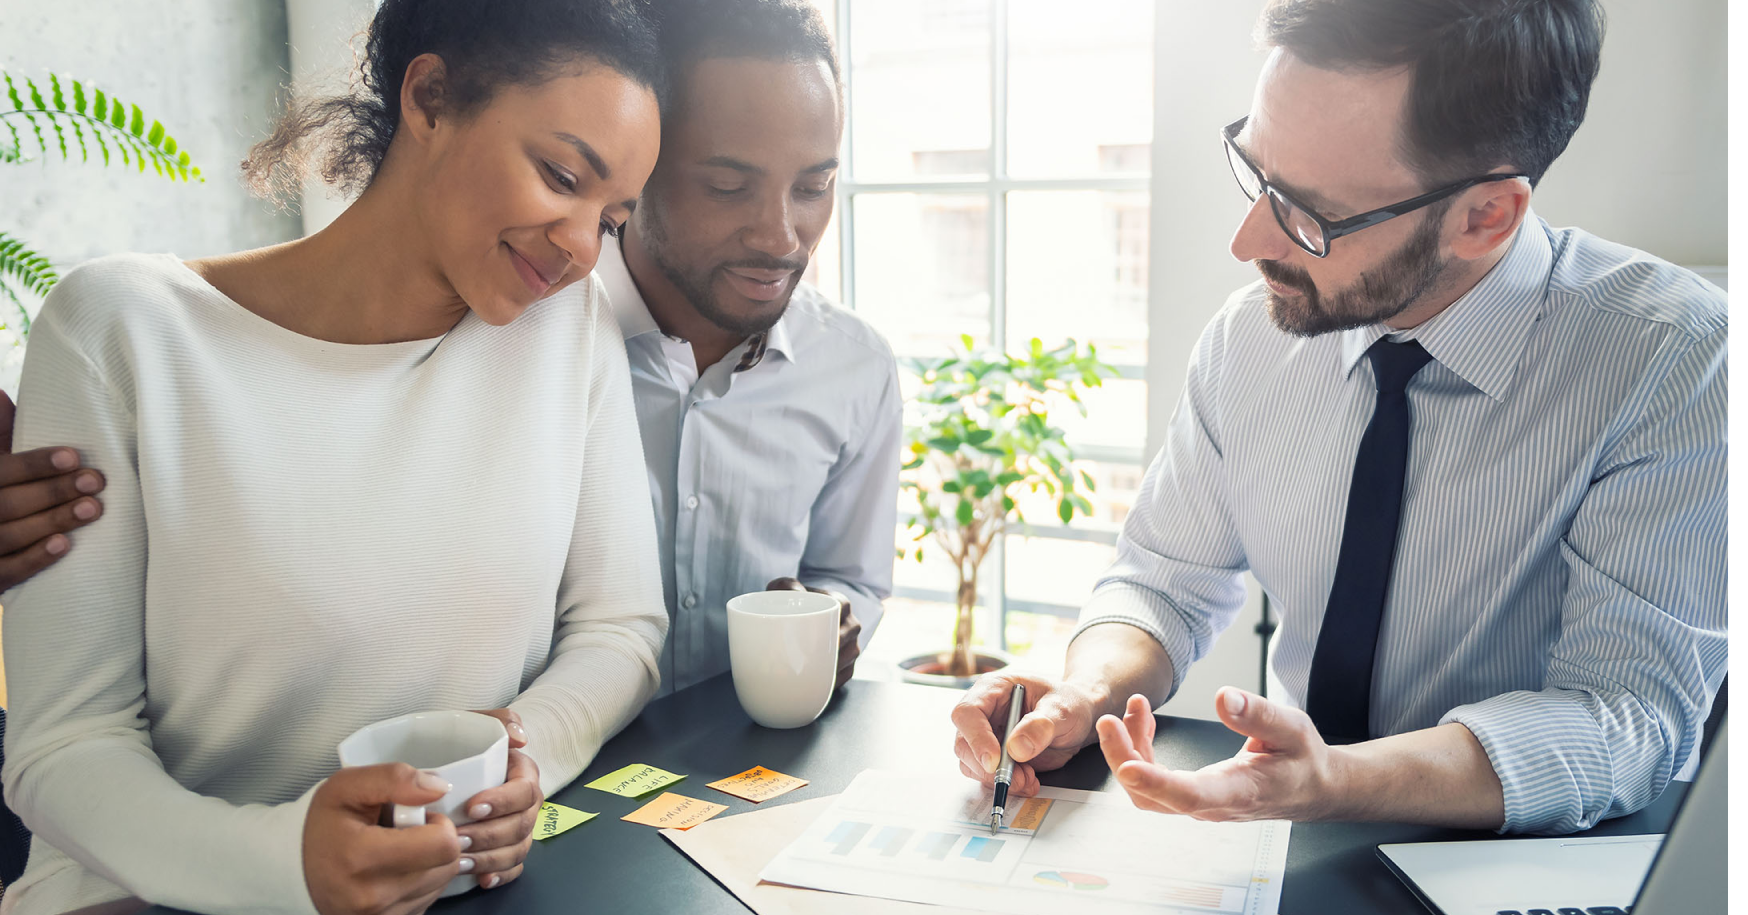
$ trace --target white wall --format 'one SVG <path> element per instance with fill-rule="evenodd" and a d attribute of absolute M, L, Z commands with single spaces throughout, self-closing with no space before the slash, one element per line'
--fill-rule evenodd
<path fill-rule="evenodd" d="M 308 99 L 348 93 L 356 74 L 356 62 L 362 60 L 365 40 L 363 34 L 376 7 L 376 0 L 284 0 L 288 31 L 290 66 L 293 90 L 298 98 Z M 300 206 L 301 226 L 304 234 L 311 234 L 330 223 L 350 203 L 318 180 L 307 181 Z"/>
<path fill-rule="evenodd" d="M 0 0 L 0 64 L 17 74 L 40 79 L 50 71 L 79 78 L 142 107 L 148 118 L 159 119 L 206 174 L 205 184 L 184 184 L 114 166 L 61 162 L 57 154 L 38 163 L 0 167 L 0 228 L 27 240 L 61 269 L 109 252 L 165 252 L 198 257 L 280 242 L 296 236 L 297 221 L 252 198 L 239 184 L 237 166 L 249 146 L 269 130 L 287 60 L 284 4 L 278 0 L 180 0 L 170 4 L 133 0 L 80 0 L 76 3 L 35 0 Z M 0 354 L 0 389 L 15 390 L 18 361 Z"/>
<path fill-rule="evenodd" d="M 1611 23 L 1586 122 L 1535 194 L 1538 213 L 1556 225 L 1576 225 L 1609 239 L 1688 265 L 1725 265 L 1725 0 L 1604 0 Z M 1231 291 L 1255 278 L 1254 268 L 1232 261 L 1226 246 L 1246 205 L 1226 166 L 1217 130 L 1246 112 L 1262 55 L 1250 40 L 1260 0 L 1162 0 L 1156 24 L 1155 114 L 1149 362 L 1149 460 L 1157 451 L 1179 397 L 1191 347 L 1203 327 Z M 1251 582 L 1251 598 L 1242 616 L 1195 669 L 1168 711 L 1211 718 L 1211 695 L 1222 683 L 1257 688 L 1257 591 Z"/>

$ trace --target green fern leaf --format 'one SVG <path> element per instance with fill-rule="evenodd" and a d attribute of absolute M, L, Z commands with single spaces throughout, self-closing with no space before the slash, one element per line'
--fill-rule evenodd
<path fill-rule="evenodd" d="M 47 295 L 59 278 L 48 259 L 30 249 L 24 242 L 0 231 L 0 277 L 6 278 L 8 282 L 39 297 Z"/>
<path fill-rule="evenodd" d="M 28 312 L 25 308 L 23 302 L 4 276 L 0 276 L 0 293 L 4 293 L 5 297 L 13 306 L 20 320 L 20 331 L 22 335 L 28 336 L 31 321 Z M 9 328 L 8 324 L 0 323 L 0 329 Z"/>
<path fill-rule="evenodd" d="M 140 137 L 144 136 L 145 130 L 145 121 L 143 113 L 137 104 L 131 106 L 131 118 L 127 128 L 135 137 Z"/>
<path fill-rule="evenodd" d="M 94 89 L 94 101 L 92 111 L 92 116 L 100 121 L 107 121 L 108 113 L 108 99 L 105 93 L 100 89 Z"/>
<path fill-rule="evenodd" d="M 67 107 L 65 97 L 59 79 L 56 74 L 50 73 L 49 76 L 54 109 L 60 111 L 66 111 Z"/>
<path fill-rule="evenodd" d="M 88 148 L 86 142 L 83 129 L 77 119 L 70 122 L 80 149 L 82 162 L 89 162 Z"/>
<path fill-rule="evenodd" d="M 146 137 L 146 142 L 152 146 L 159 147 L 165 135 L 165 131 L 162 125 L 159 121 L 154 120 Z"/>
<path fill-rule="evenodd" d="M 40 110 L 48 108 L 36 84 L 27 77 L 25 81 L 31 101 L 35 108 Z"/>
<path fill-rule="evenodd" d="M 125 131 L 127 124 L 126 114 L 123 103 L 118 99 L 112 98 L 110 117 L 110 123 L 119 130 Z"/>
<path fill-rule="evenodd" d="M 3 78 L 6 84 L 8 97 L 16 110 L 23 111 L 26 107 L 19 95 L 10 74 L 0 71 L 0 78 Z"/>
<path fill-rule="evenodd" d="M 167 136 L 159 146 L 167 156 L 173 156 L 177 155 L 178 149 L 178 145 L 175 139 Z"/>
<path fill-rule="evenodd" d="M 86 113 L 88 100 L 82 83 L 74 79 L 69 79 L 73 87 L 74 101 L 74 109 L 77 113 L 82 114 Z"/>
<path fill-rule="evenodd" d="M 93 137 L 97 143 L 102 153 L 104 165 L 107 167 L 111 161 L 111 154 L 107 143 L 104 139 L 102 131 L 93 129 Z"/>

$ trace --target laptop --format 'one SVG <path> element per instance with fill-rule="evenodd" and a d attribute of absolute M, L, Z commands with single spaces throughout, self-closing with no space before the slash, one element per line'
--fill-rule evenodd
<path fill-rule="evenodd" d="M 1726 912 L 1727 771 L 1727 718 L 1721 722 L 1697 777 L 1682 802 L 1669 834 L 1388 844 L 1378 846 L 1378 854 L 1429 910 L 1440 915 L 1722 915 Z"/>

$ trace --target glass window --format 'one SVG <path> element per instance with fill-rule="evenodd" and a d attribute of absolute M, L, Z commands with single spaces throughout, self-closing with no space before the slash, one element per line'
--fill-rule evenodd
<path fill-rule="evenodd" d="M 987 342 L 990 318 L 988 200 L 985 195 L 889 193 L 852 196 L 855 307 L 882 329 L 895 351 L 903 355 L 939 355 L 958 345 L 962 333 Z"/>
<path fill-rule="evenodd" d="M 1008 137 L 1007 174 L 1017 177 L 1059 177 L 1117 173 L 1147 175 L 1149 168 L 1147 151 L 1152 140 L 1152 45 L 1154 0 L 1109 0 L 1065 6 L 1060 0 L 998 0 L 1007 4 Z"/>
<path fill-rule="evenodd" d="M 861 0 L 849 4 L 850 68 L 853 75 L 849 127 L 857 180 L 897 180 L 951 176 L 987 176 L 990 172 L 991 0 Z"/>

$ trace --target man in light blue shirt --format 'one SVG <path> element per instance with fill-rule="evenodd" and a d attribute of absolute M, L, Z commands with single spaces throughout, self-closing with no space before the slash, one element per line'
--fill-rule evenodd
<path fill-rule="evenodd" d="M 953 712 L 964 772 L 987 781 L 1000 747 L 991 730 L 1014 680 L 1028 683 L 1028 715 L 1008 738 L 1022 792 L 1093 739 L 1138 807 L 1211 819 L 1285 818 L 1412 821 L 1517 832 L 1571 832 L 1648 805 L 1696 756 L 1703 724 L 1725 671 L 1726 308 L 1723 293 L 1686 270 L 1573 229 L 1552 229 L 1530 211 L 1531 190 L 1581 122 L 1600 53 L 1601 14 L 1590 0 L 1284 0 L 1266 12 L 1261 33 L 1271 48 L 1249 114 L 1222 134 L 1234 176 L 1253 204 L 1231 243 L 1235 257 L 1254 262 L 1264 279 L 1234 294 L 1197 342 L 1183 398 L 1122 535 L 1117 559 L 1086 605 L 1060 681 L 1002 675 L 984 679 Z M 1272 700 L 1227 687 L 1215 702 L 1222 721 L 1249 739 L 1236 757 L 1196 772 L 1173 771 L 1153 761 L 1150 704 L 1165 700 L 1240 608 L 1242 571 L 1252 572 L 1283 616 L 1275 668 L 1289 695 Z"/>
<path fill-rule="evenodd" d="M 847 680 L 891 590 L 903 410 L 891 347 L 865 320 L 832 304 L 800 277 L 831 219 L 842 117 L 836 58 L 817 11 L 799 0 L 674 0 L 659 9 L 673 89 L 658 164 L 619 243 L 606 245 L 596 267 L 620 321 L 626 344 L 657 526 L 670 628 L 660 662 L 664 694 L 729 670 L 725 603 L 736 594 L 773 587 L 804 587 L 833 594 L 845 603 L 840 635 L 839 684 Z"/>

